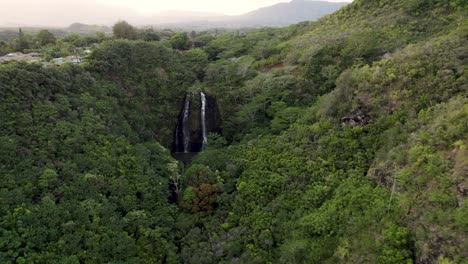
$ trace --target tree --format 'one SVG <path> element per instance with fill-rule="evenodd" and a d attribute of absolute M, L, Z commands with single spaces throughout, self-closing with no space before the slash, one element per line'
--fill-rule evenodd
<path fill-rule="evenodd" d="M 194 37 L 196 38 L 192 39 L 193 43 L 196 48 L 200 48 L 205 46 L 209 44 L 209 43 L 215 39 L 216 38 L 209 34 L 205 34 L 197 36 Z"/>
<path fill-rule="evenodd" d="M 160 40 L 160 36 L 152 29 L 146 29 L 139 34 L 141 34 L 141 38 L 146 41 L 158 41 Z"/>
<path fill-rule="evenodd" d="M 29 48 L 30 44 L 27 37 L 23 32 L 21 28 L 19 30 L 18 39 L 16 47 L 17 52 L 18 51 L 23 52 L 24 50 Z"/>
<path fill-rule="evenodd" d="M 170 177 L 170 181 L 174 189 L 175 194 L 178 196 L 179 194 L 179 185 L 181 176 L 179 172 L 179 170 L 178 163 L 175 161 L 173 161 L 166 166 L 168 166 L 168 170 L 170 174 L 169 177 Z"/>
<path fill-rule="evenodd" d="M 173 48 L 176 49 L 181 50 L 185 50 L 189 49 L 190 45 L 190 41 L 186 33 L 178 33 L 174 35 L 173 35 L 170 40 Z"/>
<path fill-rule="evenodd" d="M 9 52 L 9 48 L 6 42 L 2 41 L 0 41 L 0 56 L 1 56 L 8 53 Z"/>
<path fill-rule="evenodd" d="M 196 75 L 199 80 L 203 80 L 204 76 L 204 70 L 205 68 L 208 64 L 208 54 L 201 49 L 197 48 L 198 49 L 192 49 L 188 51 L 184 54 L 185 60 L 187 61 L 188 65 Z"/>
<path fill-rule="evenodd" d="M 56 43 L 56 39 L 54 35 L 50 32 L 47 30 L 41 30 L 36 36 L 37 41 L 38 41 L 40 46 L 44 46 L 50 44 L 54 44 Z"/>
<path fill-rule="evenodd" d="M 124 21 L 118 21 L 113 27 L 113 33 L 116 38 L 124 39 L 128 39 L 133 40 L 137 38 L 137 30 L 131 25 L 128 22 Z"/>
<path fill-rule="evenodd" d="M 103 42 L 106 38 L 106 36 L 104 32 L 97 32 L 96 31 L 95 36 L 98 42 L 99 43 Z"/>

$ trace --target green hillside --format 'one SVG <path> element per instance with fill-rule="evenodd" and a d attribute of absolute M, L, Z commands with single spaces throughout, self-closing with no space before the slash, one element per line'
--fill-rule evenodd
<path fill-rule="evenodd" d="M 0 263 L 468 263 L 468 207 L 466 200 L 468 186 L 468 35 L 467 2 L 463 0 L 356 0 L 344 8 L 315 22 L 307 22 L 280 29 L 265 28 L 245 33 L 225 33 L 193 32 L 189 34 L 128 28 L 125 34 L 93 39 L 96 45 L 84 64 L 44 67 L 37 63 L 11 62 L 0 65 Z M 186 94 L 200 91 L 215 96 L 223 122 L 221 134 L 211 134 L 204 150 L 186 167 L 172 158 L 170 151 L 176 125 Z M 37 51 L 52 57 L 72 50 L 91 37 L 70 36 L 42 46 L 30 45 L 28 51 Z M 22 47 L 13 45 L 27 39 L 21 35 L 0 47 L 8 53 Z"/>

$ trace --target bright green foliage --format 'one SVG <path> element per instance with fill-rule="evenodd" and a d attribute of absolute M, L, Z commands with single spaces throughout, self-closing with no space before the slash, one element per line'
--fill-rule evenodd
<path fill-rule="evenodd" d="M 459 189 L 466 181 L 466 161 L 467 156 L 466 147 L 466 136 L 468 129 L 466 122 L 468 115 L 468 106 L 466 98 L 456 97 L 445 103 L 421 111 L 418 118 L 420 128 L 404 143 L 406 147 L 396 146 L 391 150 L 399 160 L 392 156 L 379 159 L 377 169 L 381 170 L 392 163 L 396 164 L 395 179 L 395 201 L 407 212 L 405 219 L 414 231 L 417 246 L 420 250 L 417 257 L 422 261 L 433 261 L 440 256 L 451 256 L 451 260 L 460 261 L 460 257 L 466 257 L 463 252 L 467 245 L 464 239 L 467 229 L 466 221 L 459 221 L 466 216 L 466 203 L 462 197 Z M 379 181 L 391 181 L 381 175 Z M 430 228 L 432 232 L 425 232 L 424 228 Z M 434 248 L 438 248 L 439 253 L 434 252 Z M 438 242 L 443 236 L 444 242 Z"/>
<path fill-rule="evenodd" d="M 461 248 L 467 248 L 461 237 L 466 236 L 465 199 L 455 192 L 465 183 L 460 176 L 466 174 L 466 126 L 463 121 L 466 102 L 456 95 L 467 96 L 466 67 L 464 61 L 466 30 L 456 22 L 460 14 L 453 13 L 447 20 L 420 16 L 408 17 L 413 11 L 399 2 L 365 3 L 358 1 L 334 15 L 308 25 L 308 32 L 299 25 L 294 28 L 296 35 L 289 43 L 283 56 L 288 63 L 300 63 L 299 67 L 277 64 L 263 68 L 255 75 L 240 75 L 241 69 L 247 68 L 247 58 L 239 56 L 244 46 L 236 43 L 237 36 L 222 35 L 207 46 L 206 50 L 216 61 L 208 66 L 205 84 L 217 97 L 224 119 L 224 134 L 229 141 L 240 142 L 229 147 L 209 146 L 186 172 L 185 177 L 193 179 L 192 169 L 217 171 L 223 180 L 224 191 L 219 196 L 219 209 L 211 216 L 195 213 L 192 225 L 185 228 L 207 238 L 213 250 L 199 249 L 200 240 L 188 235 L 181 238 L 187 245 L 184 249 L 188 252 L 203 251 L 206 263 L 229 263 L 233 259 L 245 263 L 400 263 L 448 261 L 463 263 L 468 257 Z M 424 11 L 446 14 L 455 10 L 441 4 L 428 5 Z M 451 118 L 433 110 L 433 106 L 450 101 Z M 267 43 L 256 42 L 254 60 L 264 59 L 259 52 Z M 425 133 L 418 137 L 429 141 L 431 145 L 416 143 L 413 138 L 414 133 Z M 428 129 L 424 124 L 434 119 L 438 128 Z M 196 257 L 185 260 L 190 263 L 197 263 L 202 259 Z M 197 223 L 203 223 L 203 230 L 197 229 Z M 415 24 L 404 28 L 410 19 Z M 444 36 L 432 37 L 436 31 Z M 444 145 L 448 151 L 439 152 Z M 252 66 L 263 64 L 257 61 Z"/>

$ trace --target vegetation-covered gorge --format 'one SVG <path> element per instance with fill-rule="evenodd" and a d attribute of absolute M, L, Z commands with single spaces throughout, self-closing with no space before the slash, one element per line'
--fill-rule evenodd
<path fill-rule="evenodd" d="M 1 65 L 1 143 L 2 147 L 1 164 L 1 202 L 2 250 L 1 259 L 3 263 L 60 263 L 64 262 L 77 263 L 81 262 L 102 263 L 112 262 L 118 259 L 135 262 L 141 259 L 176 259 L 174 244 L 169 242 L 173 236 L 171 229 L 177 209 L 167 203 L 169 179 L 174 172 L 169 169 L 173 162 L 168 151 L 155 140 L 136 141 L 136 134 L 125 119 L 125 115 L 113 94 L 121 91 L 116 86 L 99 84 L 90 74 L 79 67 L 71 66 L 58 69 L 44 69 L 36 65 Z"/>
<path fill-rule="evenodd" d="M 254 61 L 248 56 L 226 61 L 221 59 L 208 67 L 205 82 L 210 84 L 212 91 L 221 95 L 223 111 L 235 112 L 224 119 L 224 136 L 229 140 L 242 142 L 225 148 L 222 141 L 216 140 L 185 173 L 186 178 L 206 177 L 205 182 L 223 189 L 217 196 L 218 210 L 199 213 L 181 241 L 198 241 L 187 247 L 184 262 L 229 262 L 234 260 L 240 263 L 287 262 L 302 263 L 334 263 L 339 262 L 364 263 L 463 263 L 466 259 L 466 211 L 465 193 L 466 177 L 452 176 L 468 174 L 463 153 L 467 130 L 466 121 L 466 15 L 464 2 L 416 1 L 411 5 L 393 1 L 359 1 L 317 22 L 289 27 L 290 36 L 278 30 L 277 36 L 287 41 L 280 44 L 282 60 L 276 61 L 276 55 Z M 188 192 L 184 192 L 184 201 L 192 199 L 192 212 L 198 210 L 199 195 L 192 194 L 198 183 L 189 183 Z M 200 238 L 193 235 L 205 233 L 211 247 L 199 247 Z M 428 136 L 436 130 L 447 136 Z M 212 78 L 209 71 L 226 73 Z M 219 159 L 224 156 L 230 157 L 221 163 Z M 435 116 L 440 116 L 435 123 L 430 124 Z M 438 144 L 432 140 L 444 137 Z M 267 60 L 272 66 L 264 66 Z M 205 254 L 197 253 L 205 248 Z M 257 74 L 248 70 L 257 69 Z"/>
<path fill-rule="evenodd" d="M 390 0 L 371 1 L 355 0 L 352 4 L 318 21 L 277 29 L 268 28 L 246 33 L 194 34 L 174 33 L 170 38 L 130 40 L 112 39 L 100 43 L 83 66 L 69 65 L 56 68 L 44 68 L 36 64 L 12 63 L 0 65 L 0 202 L 0 259 L 2 263 L 347 263 L 464 263 L 468 260 L 466 238 L 468 233 L 466 196 L 468 167 L 467 146 L 468 124 L 466 59 L 468 38 L 465 1 L 412 0 L 403 2 Z M 169 150 L 186 93 L 203 91 L 216 98 L 222 122 L 222 134 L 212 133 L 203 151 L 185 169 L 171 157 Z M 178 202 L 170 204 L 170 184 Z"/>
<path fill-rule="evenodd" d="M 99 73 L 98 77 L 117 86 L 119 102 L 126 118 L 132 128 L 141 139 L 156 138 L 167 147 L 171 145 L 175 125 L 180 108 L 180 103 L 188 88 L 197 80 L 196 73 L 190 70 L 193 63 L 188 63 L 190 55 L 183 55 L 158 43 L 151 42 L 120 40 L 113 40 L 102 44 L 98 49 L 94 51 L 89 60 L 89 68 L 94 72 Z"/>

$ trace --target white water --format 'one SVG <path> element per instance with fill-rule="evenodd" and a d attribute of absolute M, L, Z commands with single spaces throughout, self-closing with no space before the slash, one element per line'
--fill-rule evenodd
<path fill-rule="evenodd" d="M 206 125 L 206 103 L 207 103 L 205 94 L 202 92 L 200 92 L 201 98 L 201 120 L 202 130 L 203 140 L 203 144 L 207 143 L 208 139 Z"/>
<path fill-rule="evenodd" d="M 183 128 L 183 138 L 184 148 L 184 152 L 187 153 L 189 152 L 190 134 L 189 124 L 189 120 L 190 100 L 190 94 L 187 94 L 184 104 L 182 128 Z"/>

